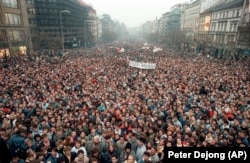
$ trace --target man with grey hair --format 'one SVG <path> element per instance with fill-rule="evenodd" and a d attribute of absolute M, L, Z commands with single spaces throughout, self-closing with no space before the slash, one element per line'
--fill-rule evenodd
<path fill-rule="evenodd" d="M 100 153 L 101 152 L 104 150 L 104 149 L 106 145 L 105 142 L 101 141 L 100 142 L 100 137 L 101 136 L 98 135 L 94 136 L 92 140 L 91 140 L 86 143 L 86 147 L 87 155 L 90 156 L 92 149 L 98 149 Z"/>

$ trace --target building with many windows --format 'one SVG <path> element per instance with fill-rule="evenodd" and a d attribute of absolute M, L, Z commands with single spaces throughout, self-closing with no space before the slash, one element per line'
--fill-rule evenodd
<path fill-rule="evenodd" d="M 14 54 L 25 54 L 28 52 L 32 51 L 32 43 L 30 39 L 29 25 L 27 17 L 26 4 L 27 3 L 23 0 L 0 0 L 0 56 Z"/>
<path fill-rule="evenodd" d="M 52 49 L 58 49 L 63 47 L 64 44 L 65 48 L 70 47 L 77 47 L 85 45 L 87 35 L 91 32 L 89 26 L 85 24 L 89 18 L 90 11 L 95 11 L 89 6 L 82 1 L 76 0 L 26 0 L 27 4 L 28 20 L 29 20 L 30 28 L 34 50 L 35 49 L 47 48 Z"/>
<path fill-rule="evenodd" d="M 90 39 L 95 40 L 96 34 L 95 30 L 95 26 L 87 24 L 90 18 L 94 23 L 90 24 L 95 24 L 96 19 L 91 19 L 96 17 L 96 11 L 91 7 L 80 0 L 9 0 L 0 0 L 0 55 L 31 54 L 33 50 L 44 49 L 42 48 L 58 49 L 72 47 L 77 47 L 86 45 L 85 42 Z"/>
<path fill-rule="evenodd" d="M 219 5 L 219 4 L 224 2 L 225 1 L 230 1 L 228 0 L 201 0 L 200 13 L 202 13 L 206 11 L 208 9 L 215 6 Z"/>
<path fill-rule="evenodd" d="M 197 38 L 198 34 L 199 26 L 200 12 L 201 0 L 194 0 L 196 1 L 192 1 L 188 4 L 187 5 L 185 9 L 183 10 L 181 18 L 181 29 L 184 33 L 185 37 L 184 44 L 184 48 L 188 50 L 195 49 L 196 45 L 194 40 Z"/>
<path fill-rule="evenodd" d="M 207 10 L 200 14 L 199 24 L 198 37 L 195 41 L 197 45 L 196 49 L 194 50 L 197 52 L 205 51 L 206 47 L 211 47 L 211 41 L 212 41 L 211 37 L 213 37 L 213 35 L 209 35 L 210 33 L 210 27 L 211 17 L 212 13 L 211 10 Z"/>
<path fill-rule="evenodd" d="M 240 22 L 239 22 L 238 26 L 238 30 L 235 45 L 236 43 L 236 52 L 237 56 L 249 56 L 250 54 L 250 1 L 248 0 L 244 0 L 243 9 L 241 16 Z"/>
<path fill-rule="evenodd" d="M 233 0 L 235 1 L 231 1 L 223 3 L 210 9 L 212 13 L 211 14 L 210 29 L 209 36 L 211 40 L 211 49 L 217 57 L 230 57 L 234 56 L 235 52 L 235 48 L 236 38 L 238 30 L 238 25 L 239 25 L 243 9 L 243 4 L 244 0 Z"/>
<path fill-rule="evenodd" d="M 165 37 L 168 47 L 171 48 L 175 49 L 179 49 L 181 48 L 181 44 L 184 36 L 181 30 L 181 16 L 183 11 L 186 7 L 187 4 L 185 3 L 181 4 L 180 2 L 179 4 L 177 4 L 172 7 L 171 7 L 170 11 L 168 15 L 168 19 L 166 23 L 166 39 Z"/>

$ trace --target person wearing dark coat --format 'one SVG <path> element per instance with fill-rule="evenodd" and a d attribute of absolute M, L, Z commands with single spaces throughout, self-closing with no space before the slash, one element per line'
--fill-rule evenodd
<path fill-rule="evenodd" d="M 61 155 L 57 161 L 60 163 L 64 162 L 65 163 L 72 163 L 70 162 L 74 161 L 77 156 L 78 155 L 74 152 L 71 152 L 71 147 L 70 146 L 66 146 L 65 148 L 64 146 L 64 151 L 62 155 L 62 157 Z"/>
<path fill-rule="evenodd" d="M 91 151 L 91 156 L 90 154 L 89 161 L 90 163 L 93 162 L 101 163 L 101 157 L 99 151 L 99 149 L 97 148 L 93 148 Z"/>
<path fill-rule="evenodd" d="M 6 163 L 11 161 L 10 154 L 9 156 L 9 151 L 6 140 L 4 138 L 6 137 L 2 135 L 0 138 L 0 163 Z"/>
<path fill-rule="evenodd" d="M 9 143 L 9 147 L 11 156 L 16 155 L 14 154 L 18 154 L 19 158 L 24 159 L 26 158 L 26 153 L 27 147 L 25 141 L 26 130 L 22 129 L 20 129 L 10 138 Z"/>
<path fill-rule="evenodd" d="M 112 163 L 112 157 L 113 155 L 117 156 L 118 159 L 119 157 L 119 152 L 114 146 L 111 142 L 108 146 L 108 149 L 105 151 L 101 152 L 101 162 L 104 163 Z"/>
<path fill-rule="evenodd" d="M 129 155 L 134 155 L 135 157 L 135 153 L 136 152 L 132 151 L 132 147 L 131 143 L 128 142 L 125 147 L 125 150 L 121 151 L 119 158 L 119 161 L 124 162 L 127 160 Z"/>

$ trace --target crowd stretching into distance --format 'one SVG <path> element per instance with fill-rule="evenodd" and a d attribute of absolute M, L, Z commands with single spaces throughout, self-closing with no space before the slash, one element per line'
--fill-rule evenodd
<path fill-rule="evenodd" d="M 52 50 L 45 50 L 36 52 L 36 59 L 32 61 L 23 56 L 16 59 L 9 58 L 0 69 L 0 163 L 7 163 L 135 163 L 159 163 L 164 162 L 164 152 L 169 147 L 250 147 L 250 62 L 246 59 L 236 61 L 232 60 L 218 59 L 205 55 L 196 55 L 175 50 L 164 49 L 156 53 L 152 53 L 152 47 L 147 50 L 138 50 L 144 45 L 134 43 L 125 46 L 118 44 L 124 47 L 125 52 L 119 53 L 107 45 L 99 45 L 99 49 L 69 49 L 62 57 Z M 148 70 L 130 67 L 129 60 L 156 63 L 156 68 Z"/>

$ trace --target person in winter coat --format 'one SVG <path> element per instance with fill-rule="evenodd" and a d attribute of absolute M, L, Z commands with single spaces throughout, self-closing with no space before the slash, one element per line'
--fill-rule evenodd
<path fill-rule="evenodd" d="M 114 155 L 118 157 L 119 157 L 120 154 L 117 148 L 114 147 L 114 144 L 110 143 L 108 145 L 108 149 L 102 152 L 101 153 L 101 159 L 102 163 L 111 163 L 112 161 L 112 155 Z"/>
<path fill-rule="evenodd" d="M 25 141 L 26 130 L 24 129 L 20 129 L 10 138 L 9 142 L 9 146 L 11 154 L 11 156 L 15 155 L 16 154 L 20 157 L 18 158 L 25 159 L 26 157 L 26 153 L 27 147 Z"/>
<path fill-rule="evenodd" d="M 125 150 L 121 151 L 121 152 L 119 160 L 122 162 L 126 161 L 127 160 L 129 155 L 134 155 L 135 158 L 135 153 L 136 152 L 132 151 L 132 148 L 131 143 L 128 142 L 125 147 Z"/>

